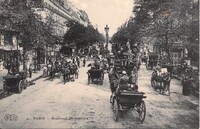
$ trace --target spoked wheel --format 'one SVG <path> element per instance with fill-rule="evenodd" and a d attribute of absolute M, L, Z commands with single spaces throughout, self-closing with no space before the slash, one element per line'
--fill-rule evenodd
<path fill-rule="evenodd" d="M 144 101 L 142 100 L 141 99 L 140 105 L 137 106 L 139 106 L 137 111 L 139 115 L 139 119 L 142 123 L 145 119 L 146 113 L 146 106 Z"/>
<path fill-rule="evenodd" d="M 18 93 L 21 93 L 22 91 L 23 83 L 21 79 L 20 81 L 17 88 L 18 88 Z"/>
<path fill-rule="evenodd" d="M 8 95 L 8 89 L 6 88 L 6 84 L 3 84 L 3 88 L 2 91 L 4 95 Z"/>
<path fill-rule="evenodd" d="M 111 109 L 114 110 L 114 105 L 113 96 L 111 95 L 110 97 Z"/>
<path fill-rule="evenodd" d="M 24 82 L 24 88 L 25 90 L 28 86 L 28 81 L 26 79 Z"/>
<path fill-rule="evenodd" d="M 112 103 L 112 94 L 110 97 L 110 103 Z"/>
<path fill-rule="evenodd" d="M 88 86 L 90 83 L 90 77 L 88 77 Z"/>
<path fill-rule="evenodd" d="M 114 99 L 114 104 L 112 105 L 114 105 L 113 109 L 114 113 L 114 120 L 117 121 L 118 121 L 118 119 L 119 109 L 118 104 L 116 99 Z"/>

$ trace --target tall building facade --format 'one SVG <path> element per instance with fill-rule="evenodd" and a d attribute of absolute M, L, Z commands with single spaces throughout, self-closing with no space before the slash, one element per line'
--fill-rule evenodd
<path fill-rule="evenodd" d="M 86 26 L 90 23 L 89 19 L 87 15 L 84 11 L 78 9 L 66 0 L 21 0 L 26 3 L 25 4 L 33 9 L 35 13 L 39 14 L 41 17 L 40 21 L 46 22 L 50 19 L 53 19 L 54 25 L 53 34 L 57 37 L 59 41 L 57 42 L 62 42 L 64 34 L 68 31 L 69 27 L 67 25 L 68 21 L 73 20 L 82 24 Z M 0 59 L 4 60 L 11 56 L 18 55 L 15 53 L 24 53 L 22 52 L 23 48 L 19 45 L 21 41 L 20 40 L 18 36 L 17 36 L 19 32 L 17 32 L 14 30 L 7 30 L 2 26 L 0 24 Z M 48 46 L 39 46 L 38 48 L 34 49 L 28 53 L 29 62 L 31 63 L 35 62 L 38 64 L 45 64 L 48 57 L 49 56 L 51 55 L 50 51 L 52 50 L 59 51 L 59 45 L 55 45 L 53 49 L 47 45 Z M 11 2 L 14 4 L 15 2 L 19 2 L 19 0 L 6 0 L 6 2 Z M 36 58 L 31 58 L 35 56 Z"/>
<path fill-rule="evenodd" d="M 28 5 L 32 7 L 36 12 L 42 16 L 42 21 L 46 22 L 50 17 L 54 20 L 56 24 L 55 27 L 55 35 L 61 36 L 65 36 L 64 35 L 69 28 L 66 25 L 69 20 L 74 20 L 86 26 L 90 23 L 87 15 L 84 11 L 80 10 L 75 7 L 70 3 L 65 0 L 28 0 Z"/>
<path fill-rule="evenodd" d="M 58 37 L 60 43 L 61 41 L 62 43 L 64 34 L 66 33 L 69 28 L 67 25 L 68 21 L 73 20 L 82 24 L 85 26 L 86 26 L 91 23 L 90 22 L 89 19 L 87 15 L 84 11 L 80 10 L 75 7 L 70 3 L 65 0 L 28 0 L 27 4 L 38 14 L 42 16 L 41 20 L 44 22 L 47 22 L 50 18 L 53 19 L 54 23 L 54 35 Z M 58 53 L 59 49 L 59 45 L 57 45 L 53 48 L 46 46 L 42 48 L 38 48 L 36 52 L 37 58 L 37 63 L 41 64 L 45 63 L 49 56 L 50 58 L 51 56 L 51 52 L 49 52 L 53 49 L 56 51 L 55 54 Z"/>

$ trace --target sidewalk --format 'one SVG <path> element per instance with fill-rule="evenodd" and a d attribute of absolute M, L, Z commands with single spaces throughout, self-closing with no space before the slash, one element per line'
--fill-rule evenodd
<path fill-rule="evenodd" d="M 28 82 L 31 82 L 32 83 L 37 80 L 41 78 L 43 73 L 42 69 L 41 71 L 37 71 L 32 73 L 32 78 L 29 78 L 29 75 L 27 78 Z"/>
<path fill-rule="evenodd" d="M 32 78 L 29 78 L 27 75 L 27 81 L 30 83 L 32 83 L 37 80 L 41 78 L 43 73 L 43 71 L 37 71 L 35 74 L 33 71 L 32 76 Z M 3 88 L 3 76 L 6 76 L 7 75 L 7 71 L 8 70 L 4 69 L 0 71 L 0 90 L 4 89 Z"/>

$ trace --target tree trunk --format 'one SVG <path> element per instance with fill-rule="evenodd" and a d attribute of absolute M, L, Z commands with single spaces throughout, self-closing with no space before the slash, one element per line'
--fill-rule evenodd
<path fill-rule="evenodd" d="M 25 60 L 26 57 L 25 54 L 26 56 L 26 50 L 25 43 L 23 43 L 23 70 L 27 70 L 26 62 L 26 58 Z"/>
<path fill-rule="evenodd" d="M 167 55 L 168 60 L 170 60 L 170 53 L 169 49 L 168 36 L 168 31 L 166 31 L 165 36 L 165 42 L 166 40 L 165 48 Z"/>

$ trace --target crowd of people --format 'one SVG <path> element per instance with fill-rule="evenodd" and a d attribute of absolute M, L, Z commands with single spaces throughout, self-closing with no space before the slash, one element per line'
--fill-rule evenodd
<path fill-rule="evenodd" d="M 48 76 L 52 79 L 57 76 L 60 77 L 61 74 L 63 76 L 63 80 L 64 84 L 67 82 L 71 81 L 69 80 L 74 81 L 77 77 L 78 79 L 78 74 L 79 70 L 78 70 L 81 66 L 81 58 L 79 56 L 67 57 L 60 57 L 62 56 L 58 57 L 54 58 L 54 57 L 49 59 L 46 66 L 45 65 L 43 74 L 44 76 Z M 82 59 L 83 63 L 82 62 L 84 68 L 85 67 L 86 61 L 85 57 Z"/>
<path fill-rule="evenodd" d="M 109 74 L 110 85 L 112 93 L 114 93 L 119 90 L 129 90 L 137 92 L 138 90 L 138 77 L 139 63 L 137 59 L 138 55 L 131 50 L 130 47 L 129 40 L 127 43 L 122 45 L 123 46 L 115 45 L 113 48 L 112 52 L 114 52 L 115 53 L 111 55 L 115 55 L 114 61 L 111 58 L 110 65 L 115 67 L 111 67 Z M 114 66 L 113 63 L 113 61 L 114 62 Z"/>

